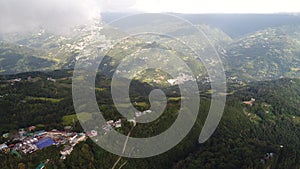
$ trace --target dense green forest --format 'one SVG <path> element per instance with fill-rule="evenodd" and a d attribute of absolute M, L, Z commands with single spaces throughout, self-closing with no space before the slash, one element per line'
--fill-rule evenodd
<path fill-rule="evenodd" d="M 300 130 L 300 79 L 280 79 L 272 81 L 257 82 L 245 85 L 240 85 L 229 83 L 228 88 L 229 92 L 223 117 L 215 133 L 205 144 L 198 144 L 198 138 L 210 105 L 210 95 L 205 91 L 201 91 L 201 104 L 198 118 L 193 128 L 185 139 L 174 148 L 163 154 L 153 157 L 142 159 L 121 158 L 116 168 L 122 167 L 127 169 L 140 168 L 158 168 L 167 169 L 172 168 L 176 169 L 187 168 L 246 168 L 296 169 L 300 168 L 299 156 L 300 144 L 300 138 L 298 134 Z M 39 129 L 49 130 L 54 129 L 63 130 L 65 125 L 74 125 L 73 131 L 83 132 L 78 120 L 70 120 L 69 116 L 75 118 L 71 92 L 71 83 L 72 71 L 66 70 L 49 72 L 33 72 L 0 77 L 0 108 L 0 125 L 0 134 L 9 133 L 13 136 L 19 129 L 34 125 Z M 0 153 L 1 168 L 34 168 L 49 159 L 46 168 L 73 169 L 91 168 L 100 169 L 112 168 L 119 157 L 104 150 L 94 143 L 90 138 L 75 146 L 75 150 L 64 160 L 60 159 L 59 152 L 63 147 L 52 146 L 28 155 L 22 154 L 22 159 L 12 154 Z M 171 88 L 163 88 L 169 98 L 167 107 L 160 119 L 168 119 L 152 122 L 146 125 L 138 124 L 131 133 L 133 137 L 147 136 L 156 134 L 172 125 L 179 107 L 178 89 L 176 86 Z M 110 78 L 99 74 L 96 79 L 96 94 L 98 103 L 106 119 L 117 118 L 121 117 L 113 105 L 110 93 Z M 132 81 L 130 89 L 131 101 L 140 103 L 135 107 L 141 110 L 146 110 L 149 106 L 148 93 L 156 87 L 137 81 Z M 131 127 L 125 124 L 118 132 L 127 133 Z M 255 99 L 252 106 L 242 103 L 251 99 Z M 199 84 L 200 90 L 208 90 L 208 87 Z M 21 82 L 12 82 L 11 79 L 22 78 Z M 46 79 L 50 76 L 57 81 L 54 82 Z M 0 143 L 8 141 L 1 136 Z M 267 153 L 273 153 L 272 157 L 266 157 Z"/>

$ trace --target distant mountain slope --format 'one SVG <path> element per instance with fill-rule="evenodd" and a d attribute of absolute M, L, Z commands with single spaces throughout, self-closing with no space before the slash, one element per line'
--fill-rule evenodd
<path fill-rule="evenodd" d="M 223 55 L 227 65 L 227 69 L 230 75 L 236 75 L 240 78 L 244 80 L 250 81 L 255 80 L 259 81 L 262 80 L 266 80 L 277 79 L 281 77 L 300 77 L 300 26 L 294 25 L 290 25 L 288 26 L 279 27 L 273 28 L 269 28 L 255 32 L 235 41 L 226 48 L 226 53 Z"/>
<path fill-rule="evenodd" d="M 40 57 L 41 53 L 38 51 L 34 49 L 21 45 L 10 44 L 4 43 L 0 43 L 0 73 L 3 74 L 11 74 L 21 72 L 25 72 L 33 70 L 50 70 L 55 63 L 53 60 L 50 60 L 46 58 Z"/>
<path fill-rule="evenodd" d="M 265 29 L 269 27 L 275 27 L 294 24 L 300 22 L 300 16 L 295 14 L 281 13 L 283 14 L 267 14 L 269 15 L 263 14 L 187 14 L 169 13 L 169 14 L 181 17 L 197 25 L 209 25 L 213 27 L 216 27 L 222 30 L 227 34 L 234 39 L 245 36 L 247 34 L 258 31 L 258 30 Z M 112 21 L 125 16 L 132 15 L 131 13 L 117 13 L 102 13 L 102 19 L 106 22 L 112 22 Z"/>
<path fill-rule="evenodd" d="M 227 34 L 234 39 L 242 37 L 250 33 L 254 32 L 271 27 L 277 27 L 285 25 L 292 25 L 296 23 L 300 23 L 300 16 L 296 14 L 281 13 L 283 14 L 176 14 L 190 21 L 195 24 L 205 24 L 213 26 L 218 28 L 222 30 Z"/>
<path fill-rule="evenodd" d="M 287 22 L 279 21 L 274 25 L 281 25 L 278 27 L 269 27 L 274 24 L 270 24 L 255 32 L 244 35 L 238 39 L 233 39 L 221 29 L 207 24 L 196 25 L 199 29 L 203 31 L 219 53 L 226 69 L 227 76 L 246 82 L 277 79 L 283 77 L 288 77 L 295 78 L 300 77 L 300 27 L 298 23 L 282 26 Z M 96 48 L 107 48 L 116 42 L 110 40 L 110 36 L 116 36 L 119 31 L 112 29 L 106 32 L 102 32 L 102 23 L 96 21 L 94 25 L 82 26 L 75 27 L 70 35 L 66 36 L 59 36 L 51 34 L 42 29 L 34 33 L 29 33 L 24 35 L 16 34 L 1 36 L 2 43 L 0 43 L 0 74 L 18 73 L 18 72 L 42 70 L 65 69 L 73 68 L 76 62 L 80 57 L 86 59 L 86 62 L 93 62 L 92 56 L 95 56 Z M 111 75 L 120 61 L 124 57 L 134 50 L 156 49 L 165 50 L 171 52 L 176 49 L 169 48 L 169 44 L 175 45 L 170 40 L 158 41 L 153 38 L 148 39 L 132 38 L 132 42 L 125 44 L 118 50 L 118 46 L 108 53 L 100 67 L 100 71 L 105 74 Z M 203 64 L 198 60 L 189 59 L 191 60 L 186 60 L 192 70 L 199 70 L 203 76 Z M 183 25 L 170 28 L 170 33 L 179 35 L 186 30 Z M 193 40 L 195 33 L 192 29 L 188 35 L 182 35 L 182 40 Z M 183 46 L 184 50 L 179 54 L 182 58 L 185 55 L 193 55 L 193 53 L 187 52 Z M 79 55 L 82 50 L 88 51 L 86 56 Z M 140 52 L 134 52 L 135 58 L 139 57 Z M 171 26 L 167 22 L 161 26 Z M 296 16 L 290 16 L 294 22 Z M 196 76 L 200 75 L 197 71 Z M 143 75 L 137 75 L 142 77 Z"/>
<path fill-rule="evenodd" d="M 106 43 L 104 38 L 98 34 L 101 28 L 101 23 L 95 21 L 94 25 L 86 25 L 74 27 L 69 33 L 70 34 L 62 35 L 54 34 L 42 29 L 31 32 L 10 34 L 2 35 L 0 41 L 0 51 L 13 51 L 17 55 L 14 57 L 10 54 L 3 52 L 0 58 L 0 69 L 2 66 L 2 70 L 0 73 L 3 74 L 19 73 L 21 72 L 50 70 L 66 68 L 70 68 L 70 60 L 76 60 L 79 53 L 85 48 L 97 42 Z M 31 59 L 30 62 L 23 62 L 21 66 L 18 67 L 19 60 L 27 57 L 29 55 L 34 56 L 35 60 Z M 9 62 L 4 62 L 4 60 L 9 60 Z M 38 65 L 42 63 L 42 67 Z M 22 69 L 20 68 L 25 67 Z"/>

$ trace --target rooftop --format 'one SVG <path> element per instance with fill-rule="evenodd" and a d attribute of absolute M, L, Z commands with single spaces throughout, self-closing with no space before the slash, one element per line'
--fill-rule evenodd
<path fill-rule="evenodd" d="M 46 137 L 40 140 L 36 143 L 35 144 L 39 149 L 43 149 L 44 148 L 55 144 L 54 140 L 52 138 Z"/>

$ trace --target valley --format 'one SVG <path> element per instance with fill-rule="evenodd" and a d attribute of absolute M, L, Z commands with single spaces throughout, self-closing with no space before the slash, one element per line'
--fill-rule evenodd
<path fill-rule="evenodd" d="M 11 33 L 0 35 L 0 151 L 1 169 L 18 168 L 34 168 L 38 166 L 47 168 L 74 169 L 90 168 L 95 169 L 117 168 L 130 169 L 138 168 L 153 169 L 193 169 L 197 168 L 212 169 L 218 168 L 227 169 L 237 168 L 242 169 L 300 169 L 300 163 L 300 21 L 299 16 L 292 16 L 288 14 L 256 15 L 186 14 L 173 14 L 193 22 L 195 30 L 182 23 L 156 21 L 157 31 L 168 29 L 166 34 L 151 33 L 152 25 L 142 25 L 147 34 L 130 35 L 123 32 L 122 27 L 134 32 L 140 29 L 133 21 L 118 28 L 106 25 L 119 15 L 114 13 L 106 13 L 101 20 L 93 20 L 92 25 L 81 25 L 73 27 L 68 34 L 61 35 L 49 32 L 43 28 L 24 33 Z M 196 83 L 199 90 L 194 92 L 200 99 L 200 106 L 195 124 L 185 138 L 177 146 L 162 154 L 147 158 L 127 158 L 110 153 L 96 144 L 95 140 L 99 140 L 114 130 L 128 137 L 142 138 L 155 136 L 169 129 L 178 117 L 180 107 L 190 111 L 191 107 L 184 107 L 181 101 L 190 98 L 181 96 L 180 85 Z M 73 94 L 74 70 L 79 62 L 79 71 L 85 72 L 78 78 L 85 82 L 92 73 L 88 72 L 90 66 L 98 61 L 99 57 L 103 60 L 96 68 L 95 91 L 96 102 L 105 119 L 105 125 L 93 124 L 97 116 L 95 112 L 83 112 L 75 114 Z M 213 95 L 226 96 L 225 109 L 220 123 L 212 136 L 204 144 L 199 144 L 199 135 L 207 119 Z M 200 57 L 184 41 L 203 52 L 211 47 L 219 57 L 225 72 L 226 82 L 217 85 L 226 85 L 226 91 L 214 90 L 207 66 L 215 67 L 220 61 L 212 59 L 212 53 L 204 52 Z M 130 80 L 129 92 L 129 101 L 118 105 L 125 110 L 131 105 L 138 110 L 129 120 L 116 108 L 111 91 L 113 78 L 122 93 L 126 88 L 125 82 Z M 154 115 L 158 112 L 152 109 L 158 105 L 150 105 L 151 99 L 149 95 L 156 89 L 163 91 L 166 97 L 166 106 L 162 114 L 156 119 L 148 123 L 138 123 L 138 118 Z M 88 131 L 83 130 L 83 124 L 92 124 Z M 199 33 L 196 29 L 200 30 L 207 39 L 199 39 Z M 45 138 L 48 145 L 39 149 L 40 142 L 44 143 Z M 146 66 L 159 65 L 158 68 L 142 69 Z M 127 139 L 124 143 L 123 153 L 126 148 Z M 186 64 L 177 64 L 179 60 Z M 143 18 L 136 18 L 143 23 Z M 85 103 L 82 108 L 91 104 Z"/>

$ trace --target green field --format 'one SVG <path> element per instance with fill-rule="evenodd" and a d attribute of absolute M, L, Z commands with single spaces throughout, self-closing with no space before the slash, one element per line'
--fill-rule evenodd
<path fill-rule="evenodd" d="M 28 98 L 27 96 L 25 100 L 29 100 L 42 101 L 46 101 L 54 103 L 58 103 L 59 102 L 64 99 L 51 98 L 41 97 L 34 97 L 28 96 Z"/>

